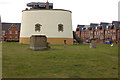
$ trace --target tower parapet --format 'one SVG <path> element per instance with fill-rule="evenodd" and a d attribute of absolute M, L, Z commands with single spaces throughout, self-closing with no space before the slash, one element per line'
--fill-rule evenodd
<path fill-rule="evenodd" d="M 49 3 L 48 0 L 45 4 L 45 2 L 31 2 L 26 5 L 29 7 L 31 7 L 31 9 L 53 9 L 53 3 Z"/>

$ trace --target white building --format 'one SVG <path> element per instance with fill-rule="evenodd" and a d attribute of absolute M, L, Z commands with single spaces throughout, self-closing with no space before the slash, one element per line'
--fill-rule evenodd
<path fill-rule="evenodd" d="M 58 9 L 31 9 L 29 10 L 24 10 L 22 13 L 21 32 L 20 30 L 20 43 L 29 44 L 30 42 L 30 37 L 33 35 L 46 35 L 47 39 L 47 42 L 50 42 L 50 44 L 64 44 L 64 42 L 65 40 L 67 44 L 73 44 L 73 39 L 72 22 L 72 18 L 71 16 L 72 12 L 68 10 Z"/>
<path fill-rule="evenodd" d="M 120 0 L 118 3 L 118 21 L 120 21 Z"/>

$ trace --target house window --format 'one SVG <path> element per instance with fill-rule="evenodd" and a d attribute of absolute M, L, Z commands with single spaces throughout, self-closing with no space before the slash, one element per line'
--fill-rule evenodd
<path fill-rule="evenodd" d="M 10 34 L 12 34 L 12 31 L 9 31 Z"/>
<path fill-rule="evenodd" d="M 3 39 L 2 35 L 1 37 L 1 41 Z"/>
<path fill-rule="evenodd" d="M 103 39 L 103 35 L 102 34 L 101 39 Z"/>
<path fill-rule="evenodd" d="M 105 34 L 107 34 L 107 31 L 105 31 Z"/>
<path fill-rule="evenodd" d="M 100 41 L 100 37 L 99 35 L 99 39 Z"/>
<path fill-rule="evenodd" d="M 112 30 L 110 34 L 112 35 L 113 34 Z"/>
<path fill-rule="evenodd" d="M 16 35 L 15 40 L 18 40 L 18 37 Z"/>
<path fill-rule="evenodd" d="M 100 26 L 100 30 L 102 30 L 102 26 Z"/>
<path fill-rule="evenodd" d="M 115 39 L 115 35 L 113 35 L 113 39 Z"/>
<path fill-rule="evenodd" d="M 111 37 L 111 41 L 113 39 L 112 35 Z"/>
<path fill-rule="evenodd" d="M 96 35 L 96 32 L 94 32 L 94 35 Z"/>
<path fill-rule="evenodd" d="M 98 40 L 98 35 L 97 38 Z"/>
<path fill-rule="evenodd" d="M 115 35 L 115 31 L 113 31 L 114 36 Z"/>
<path fill-rule="evenodd" d="M 15 31 L 15 34 L 18 34 L 18 31 Z"/>
<path fill-rule="evenodd" d="M 108 38 L 109 40 L 109 35 Z"/>
<path fill-rule="evenodd" d="M 96 31 L 97 29 L 99 27 L 96 27 Z"/>
<path fill-rule="evenodd" d="M 63 28 L 63 24 L 58 24 L 58 29 L 59 33 L 61 30 L 63 32 L 64 31 Z"/>
<path fill-rule="evenodd" d="M 38 23 L 36 24 L 35 25 L 35 30 L 36 32 L 40 32 L 40 29 L 42 25 Z"/>
<path fill-rule="evenodd" d="M 3 37 L 5 34 L 4 30 L 2 33 Z"/>
<path fill-rule="evenodd" d="M 103 35 L 103 31 L 101 31 L 101 35 Z"/>
<path fill-rule="evenodd" d="M 10 40 L 12 40 L 12 37 L 10 35 Z"/>
<path fill-rule="evenodd" d="M 91 36 L 91 40 L 93 38 L 92 34 Z"/>
<path fill-rule="evenodd" d="M 100 32 L 99 30 L 99 34 L 100 36 Z"/>

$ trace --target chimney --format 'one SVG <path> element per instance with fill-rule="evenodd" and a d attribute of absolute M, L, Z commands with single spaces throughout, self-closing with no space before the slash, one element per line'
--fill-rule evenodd
<path fill-rule="evenodd" d="M 49 9 L 49 4 L 48 0 L 47 0 L 46 5 L 46 9 Z"/>
<path fill-rule="evenodd" d="M 28 10 L 28 8 L 24 9 L 27 10 Z"/>

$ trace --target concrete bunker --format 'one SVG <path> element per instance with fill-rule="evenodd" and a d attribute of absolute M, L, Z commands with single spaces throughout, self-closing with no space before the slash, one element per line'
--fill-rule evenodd
<path fill-rule="evenodd" d="M 32 35 L 30 38 L 30 48 L 34 50 L 40 50 L 49 49 L 50 47 L 49 43 L 47 41 L 47 37 L 44 35 Z"/>

